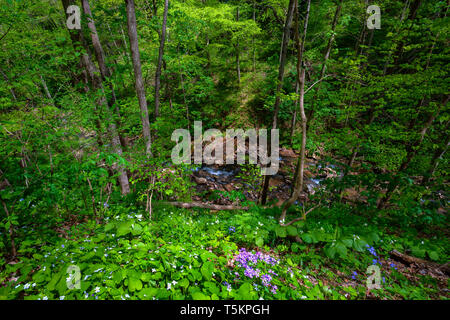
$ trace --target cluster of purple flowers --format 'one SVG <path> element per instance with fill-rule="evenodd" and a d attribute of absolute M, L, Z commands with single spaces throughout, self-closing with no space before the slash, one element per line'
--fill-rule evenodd
<path fill-rule="evenodd" d="M 267 287 L 270 283 L 272 279 L 272 276 L 268 274 L 264 274 L 261 276 L 262 284 Z"/>
<path fill-rule="evenodd" d="M 231 234 L 233 232 L 234 234 L 235 230 L 235 227 L 234 226 L 230 226 L 228 230 Z"/>
<path fill-rule="evenodd" d="M 245 268 L 250 264 L 248 263 L 255 264 L 259 262 L 257 261 L 261 261 L 265 263 L 273 266 L 279 263 L 280 262 L 276 259 L 267 254 L 264 254 L 260 252 L 253 253 L 249 252 L 244 248 L 240 248 L 238 256 L 237 254 L 236 260 L 240 265 L 241 266 Z"/>
<path fill-rule="evenodd" d="M 374 248 L 375 247 L 371 247 L 368 245 L 365 246 L 369 249 L 367 249 L 373 256 L 377 257 L 377 254 Z"/>
<path fill-rule="evenodd" d="M 266 273 L 262 273 L 260 269 L 255 268 L 259 261 L 268 265 L 273 266 L 279 263 L 279 261 L 267 254 L 259 252 L 254 253 L 248 252 L 245 248 L 241 248 L 238 254 L 235 259 L 239 267 L 244 268 L 244 275 L 249 278 L 260 278 L 263 285 L 269 288 L 273 294 L 276 294 L 278 288 L 276 285 L 272 285 L 271 282 L 273 279 L 272 275 L 277 276 L 277 274 L 273 270 L 269 270 L 267 274 Z"/>
<path fill-rule="evenodd" d="M 358 275 L 356 271 L 353 271 L 352 274 L 352 279 L 354 279 L 355 280 L 357 275 Z"/>
<path fill-rule="evenodd" d="M 373 261 L 373 265 L 376 265 L 378 262 L 381 266 L 382 265 L 381 261 L 376 260 L 378 259 L 373 259 L 372 263 Z"/>
<path fill-rule="evenodd" d="M 397 268 L 395 264 L 393 262 L 392 264 L 391 262 L 390 267 L 395 269 L 396 271 L 397 269 Z"/>

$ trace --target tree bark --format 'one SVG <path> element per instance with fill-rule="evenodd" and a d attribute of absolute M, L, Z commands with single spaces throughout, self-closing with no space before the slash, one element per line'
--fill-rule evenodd
<path fill-rule="evenodd" d="M 295 101 L 295 104 L 294 111 L 291 123 L 290 141 L 290 145 L 292 148 L 293 144 L 293 137 L 295 133 L 296 122 L 297 118 L 297 110 L 299 102 L 299 101 L 298 97 Z M 296 78 L 295 92 L 297 96 L 299 93 L 299 83 Z"/>
<path fill-rule="evenodd" d="M 120 119 L 120 111 L 116 103 L 116 97 L 114 87 L 112 83 L 109 78 L 110 78 L 112 74 L 110 69 L 106 66 L 106 60 L 103 48 L 100 41 L 96 28 L 95 22 L 92 15 L 89 2 L 88 0 L 81 0 L 83 9 L 87 17 L 88 21 L 88 27 L 90 31 L 93 46 L 95 55 L 99 66 L 102 82 L 106 84 L 111 91 L 111 96 L 108 100 L 108 106 L 115 112 L 117 117 L 116 124 L 118 128 L 117 132 L 122 148 L 126 148 L 127 146 L 126 142 L 120 133 L 121 122 Z"/>
<path fill-rule="evenodd" d="M 163 21 L 161 33 L 160 43 L 158 59 L 157 68 L 155 76 L 155 120 L 159 116 L 160 100 L 160 89 L 161 85 L 160 83 L 161 79 L 162 61 L 163 61 L 164 47 L 166 35 L 166 31 L 167 19 L 169 0 L 165 0 L 164 4 L 164 8 Z"/>
<path fill-rule="evenodd" d="M 91 83 L 92 87 L 96 90 L 100 90 L 104 92 L 101 78 L 97 74 L 96 68 L 88 52 L 88 48 L 80 30 L 76 30 L 69 31 L 73 43 L 75 47 L 79 43 L 85 48 L 86 52 L 81 55 L 82 63 L 86 70 L 87 76 Z M 122 154 L 122 149 L 117 131 L 116 125 L 114 121 L 109 121 L 108 131 L 111 138 L 111 142 L 114 152 L 121 156 Z M 117 168 L 119 175 L 118 179 L 121 189 L 122 194 L 128 194 L 130 191 L 128 176 L 123 167 L 119 165 Z M 67 12 L 67 7 L 73 4 L 73 0 L 62 0 L 64 11 Z M 105 96 L 104 95 L 97 100 L 97 104 L 100 106 L 107 104 Z M 97 134 L 100 135 L 100 130 Z"/>
<path fill-rule="evenodd" d="M 290 31 L 292 23 L 294 7 L 294 2 L 297 0 L 290 0 L 287 14 L 284 28 L 283 35 L 280 52 L 279 68 L 277 89 L 276 90 L 276 98 L 274 107 L 273 124 L 272 126 L 275 130 L 277 127 L 279 108 L 281 101 L 280 94 L 282 87 L 284 78 L 284 74 L 287 52 L 287 48 L 289 43 L 290 37 Z"/>
<path fill-rule="evenodd" d="M 240 52 L 239 43 L 239 39 L 238 39 L 235 47 L 236 51 L 236 66 L 237 78 L 238 86 L 240 86 L 241 79 L 240 60 Z M 240 22 L 239 21 L 239 7 L 237 8 L 236 17 L 236 21 Z"/>
<path fill-rule="evenodd" d="M 253 72 L 256 72 L 256 50 L 255 39 L 253 36 L 252 40 L 253 54 Z M 255 23 L 256 25 L 256 0 L 253 0 L 253 20 Z"/>
<path fill-rule="evenodd" d="M 282 212 L 280 218 L 280 223 L 284 224 L 285 217 L 288 209 L 299 197 L 303 189 L 306 144 L 307 134 L 307 119 L 304 107 L 305 69 L 303 66 L 303 60 L 308 23 L 309 17 L 311 0 L 308 0 L 307 7 L 303 30 L 303 37 L 301 43 L 300 42 L 298 27 L 299 23 L 298 0 L 296 0 L 295 6 L 296 24 L 296 30 L 295 35 L 297 47 L 297 81 L 299 85 L 299 104 L 302 128 L 302 135 L 300 155 L 298 159 L 296 173 L 294 180 L 292 196 L 282 204 Z"/>
<path fill-rule="evenodd" d="M 287 52 L 287 48 L 289 43 L 290 36 L 290 32 L 293 16 L 294 6 L 295 0 L 290 0 L 283 33 L 283 37 L 281 45 L 280 54 L 279 65 L 278 82 L 276 92 L 276 98 L 274 108 L 273 120 L 272 129 L 276 129 L 277 127 L 279 107 L 281 102 L 280 93 L 283 84 L 284 76 L 284 72 Z M 266 175 L 264 179 L 263 187 L 261 193 L 260 202 L 262 205 L 266 204 L 267 198 L 270 179 L 270 175 Z M 270 147 L 270 142 L 268 145 L 269 152 L 271 152 Z"/>
<path fill-rule="evenodd" d="M 140 56 L 138 44 L 137 27 L 136 21 L 134 0 L 125 0 L 126 4 L 128 30 L 129 40 L 135 78 L 135 87 L 140 107 L 142 123 L 143 125 L 143 133 L 145 141 L 145 149 L 148 157 L 152 157 L 151 146 L 151 139 L 149 117 L 144 85 L 142 75 Z"/>

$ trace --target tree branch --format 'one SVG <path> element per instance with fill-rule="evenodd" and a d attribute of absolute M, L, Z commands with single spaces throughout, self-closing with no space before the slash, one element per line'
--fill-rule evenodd
<path fill-rule="evenodd" d="M 318 207 L 320 205 L 318 205 L 311 208 L 307 211 L 301 217 L 294 219 L 286 224 L 280 223 L 280 226 L 286 227 L 294 223 L 299 221 L 304 220 L 306 219 L 306 215 Z"/>

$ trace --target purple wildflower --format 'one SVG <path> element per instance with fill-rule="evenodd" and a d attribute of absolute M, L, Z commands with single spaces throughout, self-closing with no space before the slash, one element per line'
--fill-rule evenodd
<path fill-rule="evenodd" d="M 270 283 L 272 279 L 272 278 L 269 274 L 265 274 L 261 276 L 261 278 L 263 285 L 267 287 Z"/>

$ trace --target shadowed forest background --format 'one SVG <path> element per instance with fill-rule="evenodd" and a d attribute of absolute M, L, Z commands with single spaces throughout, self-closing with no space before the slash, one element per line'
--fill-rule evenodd
<path fill-rule="evenodd" d="M 449 1 L 391 0 L 377 1 L 333 0 L 0 0 L 0 299 L 213 299 L 297 299 L 449 299 L 448 149 L 449 145 Z M 192 137 L 194 121 L 202 121 L 203 129 L 280 129 L 280 169 L 275 176 L 261 176 L 260 164 L 226 165 L 172 164 L 173 130 L 189 129 Z M 377 5 L 381 10 L 380 29 L 368 28 L 368 6 Z M 81 29 L 67 29 L 76 5 L 81 13 Z"/>

